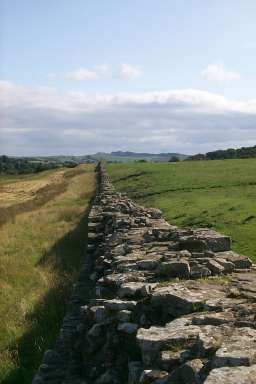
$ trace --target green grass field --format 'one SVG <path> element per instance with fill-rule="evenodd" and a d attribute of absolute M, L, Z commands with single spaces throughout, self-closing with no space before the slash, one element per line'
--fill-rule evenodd
<path fill-rule="evenodd" d="M 122 192 L 126 192 L 129 196 L 140 204 L 160 208 L 163 212 L 165 217 L 170 223 L 180 226 L 211 227 L 232 237 L 233 241 L 233 249 L 251 257 L 256 261 L 256 159 L 244 159 L 240 160 L 191 161 L 176 163 L 144 163 L 122 164 L 109 164 L 107 168 L 115 187 Z"/>
<path fill-rule="evenodd" d="M 43 352 L 53 345 L 66 310 L 66 305 L 72 284 L 76 277 L 84 256 L 86 242 L 87 224 L 87 214 L 95 187 L 95 178 L 94 165 L 82 165 L 77 168 L 43 172 L 39 174 L 13 177 L 3 176 L 0 183 L 4 196 L 8 196 L 9 205 L 5 207 L 5 198 L 2 202 L 2 211 L 7 210 L 9 220 L 1 224 L 0 247 L 0 383 L 5 384 L 29 384 L 41 361 Z M 10 207 L 16 208 L 10 211 Z"/>

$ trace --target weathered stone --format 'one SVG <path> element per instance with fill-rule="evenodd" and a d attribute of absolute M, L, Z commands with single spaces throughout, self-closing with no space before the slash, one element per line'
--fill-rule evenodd
<path fill-rule="evenodd" d="M 123 283 L 132 282 L 141 282 L 145 281 L 145 278 L 136 271 L 137 272 L 117 273 L 113 273 L 109 275 L 104 276 L 104 277 L 98 280 L 99 283 L 107 286 L 115 288 L 119 288 Z"/>
<path fill-rule="evenodd" d="M 94 314 L 95 321 L 98 323 L 104 322 L 105 321 L 107 316 L 105 307 L 103 306 L 92 306 L 94 307 L 90 307 L 90 311 Z"/>
<path fill-rule="evenodd" d="M 177 373 L 181 383 L 188 384 L 201 384 L 202 382 L 201 371 L 203 367 L 203 362 L 199 359 L 195 359 L 190 361 L 189 361 L 183 365 L 179 368 Z"/>
<path fill-rule="evenodd" d="M 151 284 L 153 285 L 137 282 L 130 282 L 132 283 L 128 283 L 122 284 L 118 292 L 118 296 L 121 298 L 128 297 L 126 298 L 130 298 L 140 295 L 144 297 L 148 295 L 149 294 L 151 290 L 151 285 L 153 288 L 154 284 Z"/>
<path fill-rule="evenodd" d="M 222 258 L 216 257 L 216 261 L 224 268 L 224 272 L 226 273 L 230 273 L 234 271 L 235 265 L 233 263 Z"/>
<path fill-rule="evenodd" d="M 156 362 L 159 357 L 159 351 L 166 350 L 179 347 L 180 350 L 184 350 L 187 346 L 192 344 L 196 344 L 197 338 L 200 331 L 200 328 L 196 326 L 190 326 L 184 327 L 183 324 L 179 326 L 177 322 L 175 323 L 173 322 L 168 324 L 164 327 L 150 327 L 149 329 L 139 328 L 137 335 L 137 339 L 142 352 L 143 361 L 146 366 L 154 366 L 154 362 Z"/>
<path fill-rule="evenodd" d="M 154 270 L 159 264 L 159 260 L 160 262 L 161 257 L 157 257 L 159 258 L 150 259 L 146 259 L 137 261 L 136 263 L 139 269 L 146 270 Z"/>
<path fill-rule="evenodd" d="M 138 328 L 138 324 L 133 323 L 129 322 L 124 322 L 119 324 L 117 330 L 118 328 L 118 331 L 124 332 L 130 334 L 136 333 L 136 332 Z"/>
<path fill-rule="evenodd" d="M 220 234 L 212 229 L 206 228 L 199 229 L 201 228 L 193 230 L 195 236 L 200 240 L 205 241 L 207 245 L 207 248 L 214 252 L 216 252 L 229 251 L 231 246 L 231 241 L 230 237 Z"/>
<path fill-rule="evenodd" d="M 127 310 L 122 310 L 118 312 L 117 315 L 118 320 L 122 322 L 130 322 L 132 314 L 132 312 Z"/>
<path fill-rule="evenodd" d="M 190 267 L 188 261 L 184 260 L 173 260 L 175 261 L 164 262 L 160 263 L 157 270 L 157 273 L 162 276 L 171 277 L 175 277 L 188 278 L 190 274 Z"/>
<path fill-rule="evenodd" d="M 198 311 L 203 309 L 205 304 L 206 300 L 212 297 L 216 298 L 224 296 L 224 292 L 215 289 L 210 285 L 204 284 L 204 286 L 200 291 L 197 285 L 191 285 L 189 289 L 183 284 L 179 283 L 175 283 L 168 286 L 161 287 L 154 290 L 151 301 L 153 306 L 157 307 L 161 307 L 163 311 L 172 315 L 176 317 Z"/>
<path fill-rule="evenodd" d="M 147 212 L 150 216 L 151 218 L 156 219 L 160 219 L 162 217 L 162 213 L 161 210 L 154 208 L 149 208 L 148 207 Z"/>
<path fill-rule="evenodd" d="M 225 269 L 222 265 L 217 262 L 217 261 L 209 259 L 206 266 L 207 266 L 207 268 L 211 271 L 213 275 L 217 275 L 223 273 Z"/>
<path fill-rule="evenodd" d="M 256 384 L 256 364 L 249 367 L 245 366 L 235 367 L 226 367 L 214 369 L 210 372 L 208 376 L 204 382 L 204 384 Z"/>
<path fill-rule="evenodd" d="M 164 371 L 156 370 L 144 370 L 141 376 L 140 380 L 140 384 L 163 384 L 167 383 L 168 376 L 169 376 L 168 372 Z"/>
<path fill-rule="evenodd" d="M 191 271 L 190 272 L 191 278 L 198 278 L 207 277 L 211 275 L 211 271 L 206 267 L 202 265 L 198 264 L 191 267 Z"/>
<path fill-rule="evenodd" d="M 224 340 L 220 348 L 216 352 L 215 356 L 212 363 L 215 368 L 219 367 L 228 366 L 239 366 L 243 365 L 248 366 L 256 363 L 256 330 L 248 328 L 240 328 L 235 330 L 231 336 Z"/>
<path fill-rule="evenodd" d="M 159 359 L 159 366 L 163 369 L 169 371 L 170 371 L 174 368 L 175 368 L 180 364 L 184 363 L 185 361 L 189 359 L 190 353 L 188 350 L 181 350 L 177 351 L 173 350 L 166 350 L 162 351 L 161 351 Z"/>
<path fill-rule="evenodd" d="M 200 331 L 198 337 L 197 348 L 197 352 L 199 357 L 204 357 L 210 354 L 212 354 L 221 346 L 225 332 L 223 328 L 211 325 L 204 325 L 200 327 Z M 231 333 L 231 329 L 226 328 L 226 333 L 229 334 Z"/>
<path fill-rule="evenodd" d="M 225 259 L 230 262 L 232 262 L 235 266 L 235 268 L 242 269 L 244 269 L 251 268 L 252 264 L 251 260 L 247 257 L 242 255 L 240 255 L 232 251 L 227 251 L 229 252 L 219 252 L 217 256 Z"/>
<path fill-rule="evenodd" d="M 233 312 L 229 312 L 225 311 L 227 312 L 222 312 L 214 313 L 216 312 L 210 313 L 194 314 L 192 319 L 192 323 L 196 325 L 212 325 L 216 326 L 224 324 L 229 324 L 233 322 L 235 320 Z"/>
<path fill-rule="evenodd" d="M 132 310 L 135 308 L 136 304 L 136 302 L 134 301 L 126 301 L 117 299 L 114 299 L 110 300 L 106 300 L 105 303 L 105 307 L 110 310 L 116 311 L 125 310 Z"/>
<path fill-rule="evenodd" d="M 205 240 L 199 239 L 197 237 L 193 236 L 185 236 L 181 238 L 180 239 L 179 244 L 179 248 L 182 250 L 188 250 L 192 252 L 202 252 L 206 250 L 207 248 L 207 244 Z"/>

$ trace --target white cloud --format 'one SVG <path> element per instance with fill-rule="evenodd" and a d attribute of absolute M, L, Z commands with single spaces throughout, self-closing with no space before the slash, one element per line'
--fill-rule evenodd
<path fill-rule="evenodd" d="M 101 65 L 97 65 L 91 69 L 81 67 L 76 69 L 72 71 L 66 72 L 63 77 L 68 80 L 80 81 L 91 80 L 96 80 L 109 78 L 116 78 L 124 80 L 131 80 L 139 77 L 142 73 L 140 69 L 136 67 L 129 64 L 121 64 L 117 70 L 111 68 L 105 64 Z M 57 78 L 56 74 L 49 74 L 48 77 L 49 80 L 53 80 Z"/>
<path fill-rule="evenodd" d="M 118 77 L 122 79 L 126 79 L 131 80 L 139 77 L 140 75 L 141 77 L 141 70 L 138 68 L 134 66 L 127 64 L 121 64 L 121 65 L 118 72 Z"/>
<path fill-rule="evenodd" d="M 78 92 L 61 92 L 53 88 L 42 87 L 38 88 L 32 88 L 7 82 L 0 82 L 0 122 L 2 129 L 0 153 L 23 155 L 64 153 L 71 154 L 84 154 L 98 151 L 129 150 L 154 152 L 165 151 L 177 151 L 185 153 L 205 152 L 213 149 L 256 144 L 256 100 L 246 101 L 234 101 L 217 94 L 191 89 L 138 93 L 101 94 L 94 95 Z"/>
<path fill-rule="evenodd" d="M 100 76 L 99 70 L 98 72 L 97 69 L 93 70 L 91 70 L 84 68 L 79 68 L 73 71 L 65 73 L 65 78 L 68 80 L 82 81 L 85 80 L 98 80 Z"/>
<path fill-rule="evenodd" d="M 209 64 L 205 69 L 201 71 L 201 76 L 205 79 L 209 81 L 222 83 L 224 82 L 228 82 L 235 81 L 240 79 L 240 74 L 232 70 L 229 70 L 224 67 L 224 65 L 220 64 Z"/>

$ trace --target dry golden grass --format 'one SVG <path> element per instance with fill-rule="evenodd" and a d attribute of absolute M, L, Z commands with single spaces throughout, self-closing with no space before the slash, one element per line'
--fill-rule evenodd
<path fill-rule="evenodd" d="M 2 177 L 0 185 L 0 226 L 11 220 L 17 215 L 23 212 L 31 211 L 45 204 L 45 203 L 66 190 L 69 183 L 69 179 L 84 173 L 84 165 L 81 165 L 73 169 L 63 169 L 55 172 L 51 171 L 42 172 L 40 177 L 33 175 L 31 179 L 22 177 L 17 177 L 17 183 L 13 178 L 9 179 L 9 177 Z"/>
<path fill-rule="evenodd" d="M 68 170 L 68 177 L 62 172 L 65 187 L 41 206 L 31 205 L 29 212 L 19 212 L 8 222 L 1 227 L 0 246 L 0 383 L 30 383 L 34 372 L 41 359 L 43 351 L 53 343 L 65 310 L 65 304 L 68 296 L 71 283 L 75 277 L 83 259 L 86 239 L 86 228 L 87 224 L 86 215 L 95 186 L 95 175 L 93 166 L 84 165 L 72 170 Z M 54 173 L 47 174 L 47 183 L 55 183 Z M 43 180 L 46 175 L 42 175 Z"/>
<path fill-rule="evenodd" d="M 41 178 L 22 180 L 15 182 L 8 182 L 8 177 L 5 184 L 0 185 L 0 207 L 7 207 L 14 204 L 21 203 L 30 199 L 33 199 L 38 191 L 44 187 L 48 185 L 49 186 L 63 182 L 63 176 L 66 170 L 62 170 L 56 171 L 52 174 L 47 173 L 43 172 Z"/>

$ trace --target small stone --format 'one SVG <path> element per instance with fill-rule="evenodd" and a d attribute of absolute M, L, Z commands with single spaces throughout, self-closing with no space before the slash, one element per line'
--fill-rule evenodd
<path fill-rule="evenodd" d="M 206 266 L 207 266 L 212 273 L 213 275 L 217 275 L 222 273 L 223 271 L 224 273 L 225 268 L 216 261 L 211 259 L 209 259 Z"/>
<path fill-rule="evenodd" d="M 140 260 L 136 263 L 139 268 L 139 269 L 146 270 L 154 270 L 158 265 L 161 258 L 160 256 L 159 258 L 155 259 L 150 259 Z"/>
<path fill-rule="evenodd" d="M 116 311 L 125 310 L 131 310 L 135 309 L 136 303 L 135 301 L 126 301 L 115 299 L 111 299 L 113 300 L 106 300 L 105 303 L 105 307 L 110 310 Z"/>
<path fill-rule="evenodd" d="M 120 323 L 118 326 L 118 331 L 120 331 L 130 334 L 136 333 L 136 332 L 138 328 L 138 324 L 133 323 L 129 322 L 123 322 L 125 323 Z"/>
<path fill-rule="evenodd" d="M 132 312 L 127 310 L 122 310 L 118 312 L 117 315 L 118 320 L 122 322 L 130 322 L 131 318 Z"/>
<path fill-rule="evenodd" d="M 211 270 L 206 267 L 202 265 L 198 264 L 191 267 L 191 278 L 198 278 L 207 277 L 211 275 Z"/>
<path fill-rule="evenodd" d="M 150 284 L 148 284 L 137 282 L 133 282 L 129 283 L 126 283 L 121 286 L 118 292 L 118 296 L 121 298 L 127 297 L 128 298 L 133 297 L 137 295 L 143 296 L 143 297 L 147 296 L 150 292 L 151 288 Z"/>
<path fill-rule="evenodd" d="M 206 241 L 202 240 L 199 239 L 194 236 L 185 236 L 181 238 L 180 237 L 180 241 L 179 246 L 180 250 L 187 250 L 191 252 L 202 252 L 206 250 L 207 249 L 207 245 Z"/>
<path fill-rule="evenodd" d="M 220 257 L 216 258 L 216 260 L 218 263 L 219 264 L 224 268 L 224 272 L 227 273 L 232 273 L 233 269 L 234 271 L 235 266 L 232 262 L 225 260 L 227 259 L 219 258 Z"/>
<path fill-rule="evenodd" d="M 162 276 L 188 278 L 190 274 L 190 267 L 188 261 L 184 260 L 179 261 L 177 260 L 175 261 L 163 262 L 159 264 L 159 266 L 157 270 L 157 273 Z"/>
<path fill-rule="evenodd" d="M 107 317 L 106 312 L 106 308 L 103 306 L 92 306 L 94 307 L 90 307 L 90 311 L 94 314 L 95 321 L 98 323 L 104 322 L 105 321 Z"/>
<path fill-rule="evenodd" d="M 169 376 L 169 373 L 165 371 L 155 370 L 144 370 L 141 376 L 140 381 L 139 383 L 142 384 L 162 384 L 167 383 L 167 380 Z"/>
<path fill-rule="evenodd" d="M 188 350 L 173 351 L 171 350 L 166 350 L 162 351 L 161 350 L 159 361 L 159 366 L 165 370 L 169 371 L 176 367 L 181 363 L 183 363 L 188 359 L 190 354 Z"/>
<path fill-rule="evenodd" d="M 190 361 L 189 361 L 183 365 L 178 369 L 178 373 L 182 383 L 189 384 L 200 384 L 202 383 L 200 375 L 200 371 L 201 371 L 203 367 L 203 362 L 199 359 L 195 359 Z"/>

